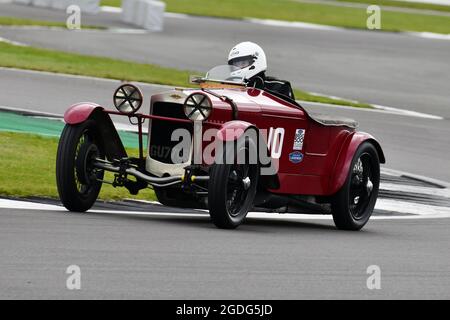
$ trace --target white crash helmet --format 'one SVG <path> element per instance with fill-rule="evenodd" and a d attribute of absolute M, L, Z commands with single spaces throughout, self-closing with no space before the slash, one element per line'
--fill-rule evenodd
<path fill-rule="evenodd" d="M 241 42 L 232 48 L 229 54 L 228 59 L 228 64 L 236 67 L 240 69 L 239 72 L 245 79 L 249 79 L 262 72 L 265 72 L 267 68 L 267 63 L 266 56 L 263 49 L 258 45 L 252 42 Z"/>

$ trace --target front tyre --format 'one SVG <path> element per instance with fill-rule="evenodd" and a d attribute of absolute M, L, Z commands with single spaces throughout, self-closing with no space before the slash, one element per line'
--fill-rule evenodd
<path fill-rule="evenodd" d="M 248 153 L 257 151 L 255 141 L 248 139 L 242 139 L 237 142 L 237 154 L 241 152 L 245 153 L 245 162 L 241 164 L 235 159 L 233 164 L 215 164 L 211 167 L 208 194 L 208 201 L 210 216 L 212 221 L 218 228 L 229 229 L 234 229 L 243 223 L 248 212 L 252 207 L 256 192 L 259 174 L 259 167 L 257 163 L 252 164 Z M 224 150 L 227 154 L 226 159 L 230 159 L 229 152 L 233 152 L 233 150 Z"/>
<path fill-rule="evenodd" d="M 61 136 L 58 147 L 56 165 L 56 177 L 58 192 L 62 203 L 69 211 L 82 212 L 89 210 L 95 202 L 101 189 L 104 171 L 94 168 L 93 164 L 96 158 L 104 158 L 104 152 L 103 145 L 94 120 L 88 120 L 80 124 L 74 125 L 67 124 L 64 129 Z"/>
<path fill-rule="evenodd" d="M 375 147 L 369 142 L 364 142 L 358 149 L 355 154 L 352 161 L 347 179 L 340 191 L 333 197 L 332 204 L 332 209 L 333 219 L 337 228 L 343 230 L 360 230 L 367 223 L 373 212 L 378 195 L 380 180 L 380 163 L 378 153 Z"/>

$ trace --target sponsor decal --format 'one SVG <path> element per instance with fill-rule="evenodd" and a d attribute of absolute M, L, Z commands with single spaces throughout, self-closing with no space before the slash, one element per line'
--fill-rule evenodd
<path fill-rule="evenodd" d="M 305 131 L 304 129 L 296 129 L 295 135 L 294 139 L 293 150 L 302 150 L 304 141 Z"/>
<path fill-rule="evenodd" d="M 296 151 L 289 154 L 289 158 L 290 162 L 297 164 L 298 163 L 302 162 L 302 161 L 304 157 L 302 153 L 297 151 Z"/>

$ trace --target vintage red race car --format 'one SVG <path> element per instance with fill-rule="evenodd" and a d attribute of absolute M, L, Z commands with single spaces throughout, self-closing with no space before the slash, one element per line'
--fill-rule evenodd
<path fill-rule="evenodd" d="M 244 80 L 234 76 L 231 66 L 220 66 L 210 70 L 206 76 L 190 79 L 200 87 L 196 89 L 176 89 L 151 96 L 149 114 L 137 113 L 143 99 L 139 88 L 130 84 L 121 85 L 114 94 L 114 103 L 118 111 L 108 110 L 94 103 L 78 103 L 65 112 L 66 125 L 61 136 L 57 153 L 56 173 L 58 191 L 63 205 L 70 211 L 83 212 L 90 209 L 97 199 L 106 171 L 114 173 L 113 187 L 127 187 L 131 194 L 136 194 L 143 188 L 152 187 L 160 203 L 168 206 L 209 209 L 211 220 L 218 228 L 235 228 L 243 222 L 249 210 L 264 210 L 272 212 L 285 212 L 331 214 L 338 229 L 360 230 L 371 217 L 377 199 L 380 180 L 380 163 L 385 163 L 385 157 L 379 143 L 369 134 L 356 131 L 357 124 L 352 120 L 308 113 L 299 103 L 278 93 L 247 86 Z M 139 157 L 129 157 L 109 115 L 123 115 L 138 126 Z M 144 154 L 143 122 L 148 120 L 148 151 Z"/>

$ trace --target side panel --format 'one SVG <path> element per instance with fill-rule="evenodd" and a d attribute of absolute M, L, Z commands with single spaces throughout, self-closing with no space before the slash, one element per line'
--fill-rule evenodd
<path fill-rule="evenodd" d="M 287 139 L 287 148 L 284 154 L 285 159 L 280 168 L 279 179 L 280 177 L 280 188 L 276 190 L 270 190 L 275 193 L 311 195 L 325 195 L 329 192 L 330 178 L 341 150 L 343 144 L 352 132 L 346 129 L 339 127 L 326 127 L 311 121 L 305 126 L 303 150 L 298 151 L 293 147 L 294 139 L 294 131 Z M 303 159 L 297 163 L 292 162 L 289 155 L 294 152 L 299 152 L 303 154 Z"/>

